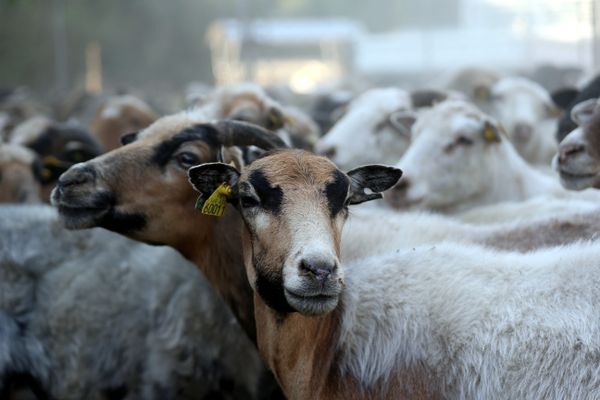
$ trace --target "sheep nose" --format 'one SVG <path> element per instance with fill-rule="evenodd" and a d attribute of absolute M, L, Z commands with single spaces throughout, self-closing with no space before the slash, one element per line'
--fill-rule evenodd
<path fill-rule="evenodd" d="M 319 261 L 303 259 L 300 263 L 300 271 L 306 274 L 314 276 L 318 281 L 323 281 L 330 277 L 337 269 L 337 263 L 334 261 Z"/>
<path fill-rule="evenodd" d="M 63 187 L 77 185 L 81 184 L 94 182 L 96 178 L 96 171 L 90 166 L 84 163 L 74 165 L 61 175 L 58 180 L 58 184 Z"/>
<path fill-rule="evenodd" d="M 531 137 L 533 132 L 533 128 L 530 124 L 526 123 L 518 123 L 514 125 L 513 131 L 515 140 L 519 142 L 525 142 L 529 141 Z"/>
<path fill-rule="evenodd" d="M 559 163 L 565 163 L 569 157 L 571 157 L 583 152 L 585 149 L 585 145 L 580 143 L 569 144 L 561 145 L 559 149 Z"/>

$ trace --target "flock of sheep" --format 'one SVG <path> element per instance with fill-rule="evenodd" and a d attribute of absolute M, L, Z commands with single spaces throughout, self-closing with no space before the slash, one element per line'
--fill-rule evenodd
<path fill-rule="evenodd" d="M 600 397 L 600 244 L 596 241 L 600 228 L 600 77 L 581 87 L 550 92 L 529 79 L 470 69 L 442 89 L 406 90 L 395 87 L 371 89 L 351 96 L 332 94 L 294 103 L 294 98 L 250 84 L 221 87 L 191 98 L 190 109 L 161 117 L 147 103 L 131 95 L 106 97 L 82 123 L 57 121 L 33 111 L 13 93 L 0 101 L 0 202 L 0 230 L 0 399 L 100 399 L 331 398 L 592 399 Z M 218 202 L 223 216 L 205 215 L 203 204 Z"/>

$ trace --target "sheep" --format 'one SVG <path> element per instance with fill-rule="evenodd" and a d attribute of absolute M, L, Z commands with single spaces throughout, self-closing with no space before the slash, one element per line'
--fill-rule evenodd
<path fill-rule="evenodd" d="M 318 141 L 315 147 L 316 152 L 327 156 L 338 165 L 344 168 L 348 168 L 370 162 L 395 162 L 404 153 L 410 142 L 412 124 L 415 120 L 410 93 L 402 89 L 390 88 L 380 88 L 367 91 L 352 101 L 343 117 Z"/>
<path fill-rule="evenodd" d="M 36 203 L 41 202 L 41 168 L 39 160 L 34 152 L 22 146 L 10 144 L 0 144 L 0 203 Z"/>
<path fill-rule="evenodd" d="M 119 95 L 109 97 L 100 104 L 92 121 L 90 127 L 91 132 L 107 152 L 120 146 L 120 137 L 125 134 L 143 129 L 156 120 L 157 116 L 150 106 L 140 99 L 132 95 Z"/>
<path fill-rule="evenodd" d="M 475 104 L 486 111 L 489 106 L 491 95 L 491 87 L 500 80 L 502 76 L 497 72 L 489 69 L 473 67 L 470 68 L 465 68 L 457 72 L 444 84 L 444 88 L 462 93 Z"/>
<path fill-rule="evenodd" d="M 395 208 L 420 208 L 455 214 L 479 206 L 508 201 L 520 201 L 543 195 L 559 198 L 597 201 L 597 196 L 592 192 L 574 196 L 565 191 L 553 177 L 546 175 L 532 167 L 520 157 L 505 136 L 497 122 L 468 102 L 453 100 L 443 102 L 422 113 L 413 129 L 413 143 L 397 164 L 406 172 L 404 178 L 386 197 L 388 204 Z M 563 203 L 568 209 L 568 201 Z"/>
<path fill-rule="evenodd" d="M 348 105 L 354 97 L 354 93 L 350 90 L 337 89 L 335 90 L 320 94 L 314 98 L 309 107 L 309 113 L 312 119 L 316 122 L 319 127 L 321 132 L 328 132 L 342 115 Z"/>
<path fill-rule="evenodd" d="M 598 143 L 600 124 L 600 107 L 596 98 L 579 103 L 572 110 L 572 119 L 580 125 L 567 135 L 560 144 L 558 153 L 553 161 L 553 166 L 559 174 L 561 184 L 566 188 L 572 190 L 581 190 L 592 187 L 600 189 L 600 147 Z"/>
<path fill-rule="evenodd" d="M 226 118 L 244 121 L 256 124 L 274 132 L 289 145 L 310 149 L 320 134 L 318 127 L 310 118 L 297 108 L 282 105 L 268 96 L 264 90 L 258 85 L 250 83 L 242 83 L 238 84 L 220 87 L 208 96 L 200 106 L 201 112 L 215 119 L 222 119 Z"/>
<path fill-rule="evenodd" d="M 37 153 L 41 163 L 42 192 L 41 197 L 44 201 L 48 201 L 50 193 L 59 175 L 72 165 L 92 158 L 102 153 L 102 149 L 98 142 L 85 130 L 77 125 L 69 123 L 65 124 L 55 122 L 45 117 L 38 116 L 29 119 L 16 127 L 9 143 L 27 147 Z"/>
<path fill-rule="evenodd" d="M 260 376 L 260 360 L 229 312 L 194 268 L 171 249 L 144 245 L 100 229 L 83 232 L 68 232 L 61 227 L 55 210 L 47 206 L 27 207 L 0 207 L 0 234 L 3 239 L 0 245 L 0 318 L 6 313 L 14 322 L 10 325 L 0 324 L 0 374 L 3 370 L 3 332 L 9 331 L 8 348 L 19 357 L 8 361 L 13 370 L 36 378 L 51 399 L 100 399 L 111 398 L 134 399 L 201 399 L 212 394 L 225 398 L 256 397 Z M 14 375 L 5 376 L 9 384 L 14 381 Z"/>
<path fill-rule="evenodd" d="M 497 118 L 506 129 L 508 137 L 520 155 L 529 163 L 549 166 L 552 158 L 556 152 L 557 146 L 552 134 L 556 121 L 557 111 L 553 105 L 550 95 L 542 86 L 526 78 L 514 77 L 506 77 L 495 83 L 491 89 L 491 114 Z"/>
<path fill-rule="evenodd" d="M 399 180 L 400 170 L 373 165 L 343 173 L 327 160 L 301 151 L 277 151 L 254 162 L 240 173 L 235 167 L 221 163 L 204 164 L 189 169 L 190 182 L 204 196 L 224 183 L 231 187 L 227 200 L 235 204 L 245 222 L 244 249 L 247 277 L 254 291 L 259 349 L 290 399 L 312 399 L 405 398 L 409 399 L 456 398 L 596 398 L 600 393 L 596 354 L 600 352 L 600 318 L 595 306 L 600 300 L 600 245 L 595 241 L 522 254 L 494 251 L 477 246 L 446 243 L 409 248 L 344 264 L 340 263 L 340 236 L 348 205 L 379 198 L 382 192 Z"/>
<path fill-rule="evenodd" d="M 255 327 L 251 290 L 244 278 L 239 232 L 240 226 L 239 216 L 230 211 L 218 219 L 197 212 L 194 207 L 197 195 L 187 184 L 186 168 L 208 161 L 224 160 L 241 166 L 241 154 L 235 146 L 254 145 L 267 149 L 285 145 L 278 137 L 260 128 L 238 121 L 207 122 L 205 115 L 200 109 L 163 117 L 146 129 L 123 137 L 124 146 L 94 159 L 74 166 L 61 176 L 52 195 L 52 203 L 57 207 L 64 225 L 70 229 L 102 227 L 145 243 L 170 245 L 201 270 L 230 307 L 243 329 L 251 339 L 255 341 Z M 187 224 L 173 224 L 174 220 L 187 222 Z"/>
<path fill-rule="evenodd" d="M 502 214 L 494 218 L 498 212 L 498 207 L 489 211 L 493 216 L 484 215 L 485 224 L 475 224 L 483 218 L 476 219 L 469 214 L 456 218 L 420 211 L 408 211 L 399 213 L 381 208 L 358 209 L 353 211 L 343 229 L 341 254 L 343 261 L 347 262 L 358 258 L 417 245 L 432 244 L 442 241 L 452 241 L 470 244 L 480 244 L 496 249 L 525 252 L 540 248 L 560 245 L 597 238 L 600 231 L 600 223 L 599 206 L 588 202 L 569 207 L 574 211 L 565 212 L 563 203 L 544 213 L 536 212 L 532 218 L 512 219 Z M 545 198 L 536 198 L 531 206 L 543 209 Z M 509 216 L 516 213 L 507 204 L 503 208 Z M 376 229 L 372 229 L 376 220 Z"/>
<path fill-rule="evenodd" d="M 563 115 L 559 121 L 556 132 L 556 139 L 559 144 L 567 134 L 577 128 L 576 124 L 571 118 L 571 111 L 577 104 L 590 99 L 600 97 L 600 76 L 596 76 L 580 90 L 572 88 L 566 88 L 562 90 L 558 90 L 552 93 L 552 98 L 555 105 L 564 111 Z"/>

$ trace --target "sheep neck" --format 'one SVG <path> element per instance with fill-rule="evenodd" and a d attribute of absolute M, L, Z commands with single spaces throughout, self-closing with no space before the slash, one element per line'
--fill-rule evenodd
<path fill-rule="evenodd" d="M 198 216 L 203 220 L 196 224 L 191 224 L 195 228 L 189 234 L 184 236 L 179 245 L 175 246 L 181 253 L 198 267 L 229 306 L 240 324 L 250 338 L 256 343 L 256 332 L 252 299 L 252 291 L 245 276 L 242 253 L 241 240 L 241 218 L 233 207 L 229 207 L 223 217 Z"/>
<path fill-rule="evenodd" d="M 441 398 L 428 374 L 418 367 L 401 369 L 391 372 L 390 377 L 386 382 L 367 388 L 362 386 L 356 377 L 341 374 L 340 361 L 344 349 L 340 348 L 339 338 L 341 321 L 344 316 L 344 308 L 341 304 L 332 312 L 324 316 L 314 317 L 305 316 L 298 313 L 280 314 L 268 307 L 255 292 L 254 298 L 258 345 L 261 355 L 275 376 L 288 398 L 293 399 L 418 399 L 436 399 Z"/>
<path fill-rule="evenodd" d="M 521 201 L 535 196 L 554 193 L 560 189 L 554 181 L 529 165 L 509 144 L 502 142 L 498 151 L 503 155 L 497 158 L 502 161 L 493 166 L 494 175 L 489 181 L 492 185 L 490 189 L 485 191 L 483 195 L 477 200 L 477 205 L 485 205 L 505 201 Z M 465 207 L 466 210 L 471 207 Z"/>

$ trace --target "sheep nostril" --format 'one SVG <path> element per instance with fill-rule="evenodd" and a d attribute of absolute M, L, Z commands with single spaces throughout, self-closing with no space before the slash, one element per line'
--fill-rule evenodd
<path fill-rule="evenodd" d="M 328 278 L 336 271 L 337 265 L 335 262 L 330 263 L 328 262 L 312 262 L 308 260 L 302 260 L 300 263 L 300 271 L 307 274 L 314 276 L 318 280 L 324 280 Z"/>
<path fill-rule="evenodd" d="M 559 153 L 559 162 L 562 163 L 566 162 L 568 158 L 576 155 L 584 151 L 586 147 L 582 144 L 570 144 L 572 145 L 567 145 L 561 146 Z"/>
<path fill-rule="evenodd" d="M 58 184 L 63 187 L 76 185 L 93 182 L 96 177 L 96 172 L 92 167 L 82 165 L 73 167 L 68 170 L 61 175 L 58 180 Z"/>

